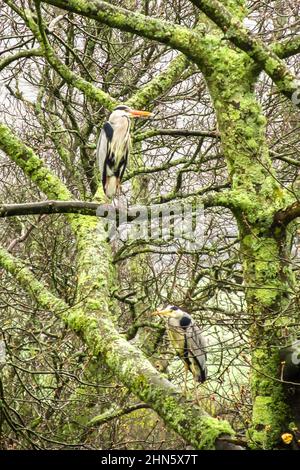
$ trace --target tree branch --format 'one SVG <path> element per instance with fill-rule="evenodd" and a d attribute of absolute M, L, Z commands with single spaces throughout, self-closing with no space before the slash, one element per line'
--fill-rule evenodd
<path fill-rule="evenodd" d="M 160 97 L 164 93 L 171 88 L 188 66 L 189 63 L 185 55 L 179 54 L 172 60 L 166 70 L 165 70 L 159 74 L 138 90 L 126 103 L 129 107 L 130 106 L 142 109 L 150 104 L 152 104 L 156 97 Z"/>
<path fill-rule="evenodd" d="M 72 201 L 63 201 L 49 200 L 51 201 L 46 201 L 30 203 L 12 204 L 0 204 L 0 218 L 19 216 L 47 214 L 79 214 L 89 216 L 96 216 L 109 219 L 116 218 L 117 222 L 121 219 L 128 222 L 132 222 L 140 216 L 139 210 L 142 208 L 138 206 L 130 208 L 126 211 L 121 211 L 110 204 L 102 204 L 90 202 L 70 200 Z"/>
<path fill-rule="evenodd" d="M 299 87 L 295 76 L 289 70 L 285 64 L 271 49 L 244 27 L 241 21 L 230 13 L 219 0 L 191 0 L 191 2 L 207 15 L 226 35 L 226 39 L 230 40 L 236 46 L 247 53 L 269 76 L 277 85 L 280 91 L 291 100 L 294 93 L 299 91 Z M 294 100 L 296 105 L 300 107 L 298 100 Z"/>
<path fill-rule="evenodd" d="M 271 48 L 272 50 L 276 55 L 282 59 L 287 58 L 288 58 L 299 53 L 300 53 L 300 35 L 294 37 L 286 39 L 272 45 Z"/>
<path fill-rule="evenodd" d="M 0 123 L 0 149 L 6 153 L 12 161 L 14 161 L 34 183 L 36 183 L 40 190 L 50 198 L 65 200 L 69 200 L 73 198 L 71 193 L 58 177 L 53 174 L 50 170 L 46 168 L 43 161 L 36 155 L 32 149 L 24 144 L 18 137 L 14 135 L 10 128 L 5 125 Z"/>
<path fill-rule="evenodd" d="M 168 128 L 163 129 L 150 129 L 142 133 L 134 135 L 133 140 L 137 142 L 150 138 L 160 135 L 167 135 L 177 137 L 186 136 L 205 137 L 220 138 L 220 133 L 217 131 L 209 131 L 193 130 L 181 129 L 173 128 L 175 129 Z"/>
<path fill-rule="evenodd" d="M 58 7 L 93 19 L 114 28 L 133 33 L 143 37 L 163 43 L 184 53 L 190 59 L 199 63 L 202 58 L 206 57 L 209 53 L 205 43 L 201 41 L 201 36 L 196 30 L 192 30 L 160 19 L 153 18 L 118 7 L 105 1 L 97 0 L 42 0 L 42 2 L 53 5 Z"/>
<path fill-rule="evenodd" d="M 38 24 L 35 20 L 32 15 L 30 10 L 26 10 L 26 15 L 24 19 L 27 25 L 31 30 L 39 42 L 42 50 L 47 61 L 53 68 L 68 84 L 73 86 L 84 93 L 86 97 L 99 103 L 107 109 L 112 110 L 117 105 L 117 101 L 115 100 L 108 94 L 84 79 L 80 77 L 72 71 L 60 60 L 51 46 L 48 40 L 41 16 L 38 13 Z"/>
<path fill-rule="evenodd" d="M 300 217 L 300 201 L 295 201 L 295 202 L 286 208 L 277 212 L 274 217 L 273 227 L 274 226 L 279 226 L 284 227 L 297 218 Z"/>
<path fill-rule="evenodd" d="M 21 51 L 13 55 L 6 57 L 0 61 L 0 71 L 2 71 L 2 70 L 13 62 L 18 60 L 22 58 L 34 57 L 39 56 L 39 57 L 44 55 L 42 49 L 38 48 L 36 49 L 32 49 Z"/>
<path fill-rule="evenodd" d="M 81 214 L 81 215 L 104 218 L 108 220 L 116 220 L 117 224 L 125 222 L 132 222 L 137 219 L 142 220 L 141 215 L 146 210 L 145 215 L 145 219 L 151 219 L 151 209 L 157 205 L 150 206 L 133 206 L 125 210 L 121 210 L 115 207 L 111 204 L 101 204 L 94 202 L 78 201 L 74 200 L 66 201 L 49 200 L 40 202 L 13 204 L 0 204 L 0 218 L 5 218 L 9 217 L 35 215 L 48 214 Z M 214 194 L 212 194 L 203 199 L 203 206 L 205 207 L 218 205 L 218 198 L 214 201 Z M 224 206 L 224 196 L 219 200 L 220 206 Z M 206 192 L 203 188 L 202 193 Z M 163 203 L 157 203 L 160 205 Z"/>
<path fill-rule="evenodd" d="M 210 417 L 204 410 L 184 399 L 178 389 L 157 371 L 139 349 L 127 341 L 117 332 L 109 312 L 105 310 L 100 311 L 94 307 L 88 313 L 80 307 L 71 307 L 53 294 L 39 281 L 35 277 L 30 270 L 25 267 L 23 263 L 3 249 L 0 249 L 0 264 L 39 305 L 57 315 L 73 331 L 84 341 L 93 356 L 105 362 L 118 379 L 133 393 L 150 406 L 165 422 L 169 426 L 186 440 L 199 449 L 214 449 L 224 445 L 222 438 L 233 435 L 234 433 L 228 422 Z"/>
<path fill-rule="evenodd" d="M 100 426 L 116 418 L 118 418 L 137 410 L 142 409 L 149 409 L 150 407 L 148 404 L 140 403 L 124 408 L 119 407 L 115 407 L 111 408 L 100 415 L 98 415 L 94 417 L 85 425 L 89 427 Z"/>

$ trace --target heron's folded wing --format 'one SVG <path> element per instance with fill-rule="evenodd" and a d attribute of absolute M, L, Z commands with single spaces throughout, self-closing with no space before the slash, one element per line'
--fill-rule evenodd
<path fill-rule="evenodd" d="M 103 127 L 100 134 L 97 145 L 96 152 L 96 157 L 97 165 L 102 175 L 103 175 L 104 171 L 104 168 L 108 154 L 108 148 L 109 142 L 111 142 L 113 135 L 113 129 L 109 122 L 106 122 Z"/>
<path fill-rule="evenodd" d="M 195 324 L 188 327 L 186 332 L 188 348 L 190 354 L 194 357 L 202 371 L 206 374 L 207 369 L 206 364 L 206 356 L 207 358 L 206 350 L 207 342 L 199 326 Z"/>

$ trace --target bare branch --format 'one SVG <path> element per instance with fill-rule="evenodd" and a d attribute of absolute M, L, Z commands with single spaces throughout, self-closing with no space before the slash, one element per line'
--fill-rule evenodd
<path fill-rule="evenodd" d="M 218 131 L 205 131 L 197 130 L 179 129 L 175 129 L 166 128 L 164 129 L 150 129 L 143 133 L 136 134 L 134 137 L 134 141 L 138 142 L 146 139 L 161 135 L 167 135 L 177 137 L 188 136 L 203 137 L 220 138 L 220 135 Z"/>
<path fill-rule="evenodd" d="M 115 218 L 117 222 L 122 221 L 132 222 L 138 218 L 141 220 L 140 211 L 146 207 L 149 211 L 147 218 L 150 217 L 150 210 L 152 206 L 133 206 L 127 210 L 121 210 L 115 207 L 111 204 L 101 204 L 94 202 L 78 201 L 74 200 L 68 201 L 62 201 L 51 200 L 42 202 L 11 204 L 0 204 L 0 218 L 34 215 L 49 214 L 79 214 L 89 216 L 95 216 L 108 219 Z M 212 194 L 198 201 L 203 203 L 204 207 L 219 205 L 223 207 L 225 198 L 222 194 L 222 201 L 217 198 L 213 200 L 216 195 Z M 203 188 L 202 191 L 199 191 L 199 195 L 204 193 L 210 189 L 212 190 L 217 188 Z M 158 204 L 172 200 L 170 196 L 166 201 L 162 200 Z"/>

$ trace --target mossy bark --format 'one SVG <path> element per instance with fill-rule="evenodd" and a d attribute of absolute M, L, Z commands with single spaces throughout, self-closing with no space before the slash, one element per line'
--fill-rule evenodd
<path fill-rule="evenodd" d="M 84 340 L 90 351 L 97 360 L 104 360 L 111 370 L 129 390 L 152 407 L 172 429 L 198 449 L 214 449 L 218 442 L 218 438 L 228 434 L 232 436 L 233 432 L 228 422 L 212 418 L 198 407 L 183 400 L 180 391 L 161 375 L 155 369 L 139 350 L 125 340 L 117 331 L 107 305 L 100 306 L 108 311 L 99 310 L 99 305 L 89 303 L 90 310 L 84 309 L 79 305 L 71 308 L 62 300 L 53 295 L 22 263 L 3 249 L 0 249 L 0 266 L 7 270 L 29 295 L 42 307 L 50 310 L 61 318 L 71 330 L 75 332 Z"/>
<path fill-rule="evenodd" d="M 234 50 L 215 39 L 214 52 L 204 64 L 205 75 L 215 106 L 224 154 L 226 159 L 231 186 L 229 198 L 229 205 L 235 215 L 239 229 L 246 293 L 247 307 L 251 320 L 253 420 L 249 435 L 252 447 L 273 448 L 279 440 L 281 432 L 288 427 L 289 419 L 289 410 L 285 402 L 283 386 L 280 380 L 279 371 L 280 367 L 278 349 L 281 343 L 280 325 L 285 325 L 288 319 L 284 317 L 283 311 L 292 289 L 293 277 L 287 260 L 289 256 L 284 230 L 273 230 L 274 215 L 278 209 L 288 204 L 289 196 L 279 183 L 272 167 L 265 138 L 265 119 L 254 95 L 254 85 L 257 78 L 256 66 L 246 54 Z"/>
<path fill-rule="evenodd" d="M 285 403 L 283 386 L 279 378 L 278 348 L 281 344 L 281 327 L 289 324 L 284 312 L 293 284 L 293 277 L 288 263 L 289 253 L 285 230 L 274 226 L 274 214 L 292 202 L 290 194 L 278 183 L 269 155 L 265 137 L 265 119 L 255 98 L 254 86 L 262 66 L 286 95 L 290 96 L 295 88 L 292 76 L 273 53 L 251 38 L 239 23 L 244 14 L 244 2 L 229 0 L 223 2 L 236 17 L 232 17 L 222 10 L 218 16 L 219 2 L 214 1 L 216 8 L 211 16 L 208 1 L 196 2 L 216 23 L 223 22 L 229 30 L 225 38 L 216 29 L 210 35 L 128 11 L 98 0 L 54 0 L 45 2 L 79 13 L 114 27 L 156 40 L 182 52 L 191 60 L 198 64 L 204 74 L 215 106 L 224 153 L 227 163 L 231 189 L 224 197 L 224 203 L 235 215 L 239 229 L 248 309 L 251 319 L 253 421 L 249 436 L 254 447 L 275 448 L 282 431 L 288 427 L 290 411 Z M 100 356 L 130 390 L 152 406 L 176 431 L 199 448 L 213 448 L 216 437 L 223 433 L 231 432 L 226 423 L 213 420 L 197 409 L 181 403 L 176 396 L 177 390 L 157 373 L 145 358 L 115 330 L 112 313 L 116 307 L 111 299 L 112 289 L 116 286 L 109 247 L 104 240 L 104 227 L 97 219 L 70 215 L 68 218 L 77 237 L 79 280 L 78 302 L 83 308 L 72 309 L 45 291 L 33 276 L 3 251 L 0 257 L 1 265 L 12 273 L 21 285 L 43 305 L 61 315 L 69 327 L 81 335 L 96 357 Z M 27 147 L 14 137 L 6 126 L 0 126 L 0 146 L 50 198 L 71 199 L 70 193 L 59 180 L 46 169 L 39 158 Z M 96 95 L 95 88 L 74 76 L 58 62 L 47 42 L 41 38 L 42 48 L 53 68 L 70 83 L 83 91 L 86 95 L 110 108 L 113 103 L 102 94 Z M 142 105 L 151 96 L 152 92 L 139 97 Z M 230 40 L 241 49 L 251 48 L 243 53 L 230 44 Z M 156 83 L 156 90 L 162 91 L 165 83 Z M 178 57 L 178 68 L 184 66 L 184 59 Z M 32 29 L 36 28 L 35 22 L 28 16 Z"/>

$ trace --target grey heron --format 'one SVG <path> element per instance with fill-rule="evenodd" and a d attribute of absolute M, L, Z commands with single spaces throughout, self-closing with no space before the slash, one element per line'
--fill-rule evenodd
<path fill-rule="evenodd" d="M 108 121 L 104 123 L 103 127 L 100 134 L 96 150 L 97 164 L 100 170 L 102 180 L 103 190 L 108 198 L 113 198 L 119 190 L 122 178 L 124 174 L 127 164 L 131 145 L 130 134 L 130 118 L 150 117 L 152 113 L 145 111 L 136 110 L 124 105 L 118 105 L 110 115 Z"/>
<path fill-rule="evenodd" d="M 167 329 L 169 338 L 177 354 L 185 364 L 186 375 L 188 370 L 193 374 L 195 382 L 203 383 L 207 377 L 207 371 L 206 360 L 207 356 L 206 351 L 207 342 L 200 328 L 194 321 L 191 315 L 175 306 L 170 305 L 161 310 L 157 310 L 151 314 L 166 317 L 168 318 Z M 186 379 L 185 381 L 185 390 L 186 388 Z"/>

